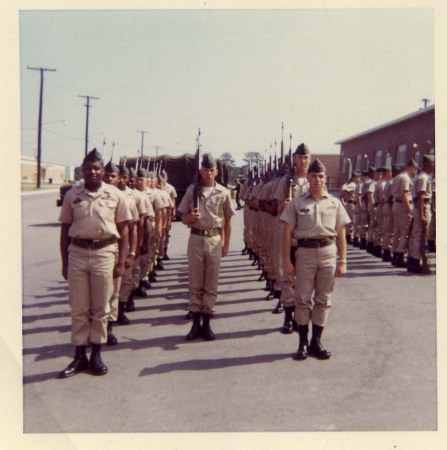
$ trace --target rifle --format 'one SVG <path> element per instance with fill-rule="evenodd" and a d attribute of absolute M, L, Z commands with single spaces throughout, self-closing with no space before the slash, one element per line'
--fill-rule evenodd
<path fill-rule="evenodd" d="M 422 225 L 422 232 L 420 244 L 420 250 L 422 258 L 422 262 L 421 273 L 425 275 L 431 274 L 432 272 L 429 266 L 429 262 L 428 258 L 426 254 L 426 237 L 428 224 L 426 225 Z"/>
<path fill-rule="evenodd" d="M 288 163 L 288 198 L 292 199 L 294 180 L 294 170 L 292 152 L 291 147 L 289 148 Z"/>
<path fill-rule="evenodd" d="M 194 192 L 193 207 L 197 212 L 199 208 L 200 199 L 201 195 L 201 183 L 200 166 L 201 162 L 200 147 L 200 127 L 198 133 L 196 140 L 196 147 L 195 162 L 194 167 L 195 165 L 194 184 Z"/>

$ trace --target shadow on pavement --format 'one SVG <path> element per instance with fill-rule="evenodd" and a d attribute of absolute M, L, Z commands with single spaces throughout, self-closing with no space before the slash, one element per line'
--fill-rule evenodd
<path fill-rule="evenodd" d="M 291 358 L 292 354 L 285 354 L 274 354 L 256 355 L 247 357 L 227 358 L 195 360 L 186 361 L 162 364 L 152 368 L 145 368 L 140 372 L 140 376 L 145 376 L 168 373 L 175 371 L 197 371 L 215 369 L 223 369 L 229 367 L 269 363 Z"/>

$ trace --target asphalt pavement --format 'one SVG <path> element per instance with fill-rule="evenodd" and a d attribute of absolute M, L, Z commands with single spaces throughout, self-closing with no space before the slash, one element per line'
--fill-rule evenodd
<path fill-rule="evenodd" d="M 217 340 L 185 342 L 191 323 L 186 320 L 188 289 L 186 249 L 189 230 L 179 222 L 173 224 L 169 259 L 146 298 L 136 299 L 136 311 L 128 314 L 131 325 L 114 327 L 119 344 L 113 347 L 103 346 L 103 359 L 109 370 L 107 376 L 97 377 L 84 372 L 66 380 L 56 376 L 72 359 L 73 349 L 70 344 L 70 319 L 67 284 L 60 275 L 57 191 L 40 195 L 22 197 L 23 265 L 23 381 L 24 397 L 23 416 L 25 433 L 147 433 L 350 431 L 435 431 L 438 425 L 437 401 L 436 276 L 411 275 L 349 245 L 348 252 L 348 274 L 336 282 L 332 309 L 322 342 L 334 353 L 330 360 L 319 361 L 312 358 L 298 363 L 291 358 L 298 346 L 298 334 L 286 335 L 279 333 L 284 316 L 272 314 L 276 301 L 265 299 L 264 282 L 257 281 L 260 273 L 242 253 L 243 213 L 236 211 L 229 255 L 222 260 L 217 312 L 211 323 Z M 430 253 L 431 267 L 435 270 L 435 257 Z"/>

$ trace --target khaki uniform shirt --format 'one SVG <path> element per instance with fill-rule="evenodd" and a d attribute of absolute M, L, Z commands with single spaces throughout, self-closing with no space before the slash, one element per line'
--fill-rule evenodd
<path fill-rule="evenodd" d="M 316 199 L 307 192 L 292 200 L 287 206 L 281 216 L 281 220 L 293 226 L 294 227 L 293 238 L 297 239 L 314 238 L 336 237 L 337 233 L 336 229 L 341 226 L 345 226 L 351 222 L 346 210 L 339 199 L 328 193 L 324 193 L 320 200 Z"/>
<path fill-rule="evenodd" d="M 91 192 L 86 189 L 83 184 L 74 187 L 69 190 L 65 196 L 60 214 L 59 221 L 65 224 L 71 224 L 68 234 L 71 237 L 82 239 L 92 239 L 97 240 L 108 239 L 114 236 L 120 239 L 116 224 L 132 220 L 132 216 L 128 208 L 125 195 L 116 187 L 103 183 L 97 192 Z"/>
<path fill-rule="evenodd" d="M 295 198 L 299 196 L 303 193 L 308 191 L 308 186 L 309 186 L 307 178 L 308 177 L 300 178 L 295 174 L 293 178 L 292 193 L 292 198 Z M 275 199 L 280 200 L 284 199 L 289 197 L 289 193 L 288 189 L 289 183 L 289 176 L 285 174 L 281 179 L 275 192 Z"/>
<path fill-rule="evenodd" d="M 230 195 L 227 189 L 216 182 L 208 198 L 206 198 L 202 195 L 199 202 L 199 211 L 201 218 L 192 227 L 207 230 L 214 228 L 222 228 L 226 219 L 232 216 L 236 213 L 233 209 Z M 194 209 L 194 185 L 190 185 L 187 190 L 178 208 L 178 211 L 183 214 L 188 214 Z"/>
<path fill-rule="evenodd" d="M 168 183 L 167 182 L 164 186 L 164 189 L 169 195 L 175 204 L 175 199 L 178 196 L 176 190 L 174 186 Z"/>
<path fill-rule="evenodd" d="M 135 195 L 134 191 L 126 186 L 124 190 L 122 191 L 125 195 L 132 218 L 133 219 L 128 222 L 138 222 L 139 218 L 140 218 L 140 214 L 136 205 L 135 196 Z"/>
<path fill-rule="evenodd" d="M 342 188 L 342 190 L 346 191 L 347 195 L 346 196 L 347 201 L 355 201 L 355 193 L 356 187 L 357 185 L 353 182 L 349 182 L 351 183 L 346 183 Z"/>
<path fill-rule="evenodd" d="M 158 190 L 157 189 L 147 188 L 146 191 L 147 195 L 148 195 L 154 210 L 155 211 L 161 210 L 165 207 Z"/>
<path fill-rule="evenodd" d="M 402 192 L 406 191 L 409 199 L 411 201 L 412 182 L 409 176 L 405 171 L 395 177 L 392 190 L 395 202 L 401 202 L 401 196 Z"/>
<path fill-rule="evenodd" d="M 422 171 L 417 176 L 413 185 L 412 194 L 414 200 L 417 199 L 419 192 L 425 192 L 422 196 L 423 199 L 431 199 L 432 195 L 432 186 L 430 178 L 428 174 Z"/>

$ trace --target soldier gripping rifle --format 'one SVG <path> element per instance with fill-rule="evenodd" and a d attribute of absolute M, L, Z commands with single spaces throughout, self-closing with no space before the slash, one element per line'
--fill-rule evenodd
<path fill-rule="evenodd" d="M 199 208 L 200 199 L 201 193 L 201 183 L 200 166 L 201 162 L 200 141 L 200 137 L 201 133 L 199 127 L 198 134 L 196 140 L 195 168 L 194 181 L 194 201 L 193 203 L 195 212 L 198 212 Z"/>

